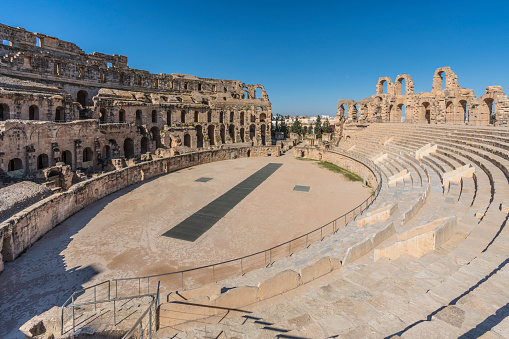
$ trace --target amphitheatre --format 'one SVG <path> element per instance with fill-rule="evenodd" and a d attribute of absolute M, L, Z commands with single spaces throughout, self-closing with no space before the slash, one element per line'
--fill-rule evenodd
<path fill-rule="evenodd" d="M 84 52 L 76 44 L 0 23 L 0 149 L 0 338 L 363 338 L 509 338 L 509 232 L 506 226 L 509 214 L 509 98 L 500 86 L 488 86 L 481 98 L 459 85 L 458 77 L 449 66 L 438 68 L 432 76 L 432 91 L 416 94 L 410 74 L 379 78 L 374 95 L 359 101 L 339 99 L 334 133 L 302 138 L 295 134 L 283 140 L 273 138 L 271 103 L 263 85 L 177 74 L 155 74 L 127 67 L 127 56 Z M 328 162 L 358 175 L 361 181 L 347 181 L 342 175 L 318 166 Z"/>

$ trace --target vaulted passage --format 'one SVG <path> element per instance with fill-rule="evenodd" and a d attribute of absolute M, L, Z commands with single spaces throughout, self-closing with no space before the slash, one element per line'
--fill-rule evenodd
<path fill-rule="evenodd" d="M 168 231 L 163 234 L 163 236 L 194 242 L 232 209 L 278 169 L 283 165 L 279 163 L 269 163 L 261 169 L 256 172 L 221 196 L 210 203 Z"/>

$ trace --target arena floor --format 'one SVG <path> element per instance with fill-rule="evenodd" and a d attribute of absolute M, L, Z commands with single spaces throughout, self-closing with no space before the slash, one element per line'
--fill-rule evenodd
<path fill-rule="evenodd" d="M 361 183 L 345 181 L 341 175 L 318 167 L 315 162 L 298 160 L 289 155 L 278 157 L 244 158 L 196 166 L 150 180 L 140 185 L 134 185 L 98 201 L 68 219 L 47 234 L 18 259 L 7 264 L 0 278 L 0 337 L 20 337 L 18 327 L 33 316 L 65 301 L 72 291 L 107 279 L 157 274 L 200 266 L 235 258 L 266 249 L 310 231 L 328 222 L 358 205 L 370 195 L 371 189 L 363 187 Z M 265 166 L 270 163 L 281 163 L 280 167 L 194 242 L 164 237 L 163 234 Z M 296 185 L 311 187 L 309 192 L 294 191 Z M 213 179 L 202 183 L 195 180 L 206 177 Z"/>

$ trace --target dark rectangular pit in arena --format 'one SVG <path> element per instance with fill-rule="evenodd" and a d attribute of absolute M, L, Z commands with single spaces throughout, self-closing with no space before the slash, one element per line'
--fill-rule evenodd
<path fill-rule="evenodd" d="M 224 216 L 257 187 L 278 169 L 283 165 L 279 163 L 270 163 L 265 166 L 225 193 L 174 227 L 161 235 L 163 236 L 188 241 L 194 242 Z M 207 178 L 201 178 L 196 181 L 206 182 L 200 179 L 209 179 Z"/>

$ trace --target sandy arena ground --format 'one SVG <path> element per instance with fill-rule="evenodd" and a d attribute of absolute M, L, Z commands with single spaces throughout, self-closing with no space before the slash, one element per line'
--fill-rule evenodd
<path fill-rule="evenodd" d="M 297 160 L 288 154 L 278 158 L 248 158 L 231 160 L 196 166 L 153 179 L 141 185 L 134 185 L 104 198 L 71 217 L 47 234 L 18 259 L 6 265 L 4 272 L 0 276 L 0 338 L 22 338 L 17 328 L 31 317 L 65 301 L 72 291 L 91 284 L 113 278 L 151 275 L 200 266 L 235 258 L 266 249 L 310 231 L 325 224 L 358 205 L 369 196 L 372 190 L 343 179 L 342 175 L 319 168 L 315 162 Z M 267 164 L 282 163 L 281 167 L 195 242 L 189 242 L 159 236 Z M 295 185 L 310 186 L 310 192 L 292 191 Z M 194 181 L 201 177 L 213 178 L 208 183 Z"/>

